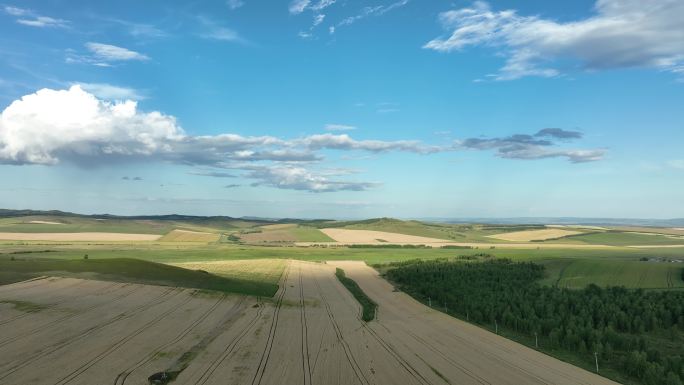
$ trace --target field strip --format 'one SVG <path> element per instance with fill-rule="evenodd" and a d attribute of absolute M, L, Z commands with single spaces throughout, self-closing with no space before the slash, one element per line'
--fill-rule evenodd
<path fill-rule="evenodd" d="M 574 235 L 581 234 L 584 232 L 569 230 L 554 228 L 549 229 L 532 230 L 511 232 L 486 236 L 489 238 L 497 239 L 514 242 L 521 242 L 540 241 L 559 238 Z"/>
<path fill-rule="evenodd" d="M 0 240 L 38 241 L 122 241 L 157 241 L 162 235 L 146 234 L 113 233 L 99 232 L 56 233 L 20 233 L 0 232 Z"/>
<path fill-rule="evenodd" d="M 374 243 L 378 244 L 389 243 L 400 243 L 404 244 L 417 243 L 442 243 L 449 242 L 448 240 L 395 233 L 369 230 L 359 230 L 335 228 L 326 228 L 319 230 L 337 242 L 344 243 L 357 243 L 361 244 Z"/>
<path fill-rule="evenodd" d="M 382 242 L 375 241 L 371 242 L 296 242 L 294 246 L 307 247 L 317 247 L 322 246 L 326 247 L 370 245 L 372 246 L 391 245 L 401 245 L 422 246 L 435 248 L 448 247 L 452 246 L 476 249 L 571 249 L 618 249 L 622 246 L 616 246 L 592 244 L 534 243 L 491 243 L 455 242 L 443 241 L 438 243 L 422 242 Z M 684 247 L 684 246 L 675 245 L 674 247 Z"/>

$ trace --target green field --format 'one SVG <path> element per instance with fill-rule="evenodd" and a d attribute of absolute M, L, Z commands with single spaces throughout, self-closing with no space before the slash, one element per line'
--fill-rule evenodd
<path fill-rule="evenodd" d="M 623 286 L 629 288 L 662 289 L 679 289 L 684 288 L 684 281 L 681 276 L 684 271 L 684 263 L 676 263 L 661 261 L 652 261 L 581 259 L 556 259 L 539 262 L 547 268 L 547 276 L 541 283 L 565 288 L 580 289 L 590 284 L 595 284 L 601 286 Z"/>
<path fill-rule="evenodd" d="M 288 230 L 294 235 L 298 242 L 334 242 L 334 240 L 329 237 L 318 229 L 313 227 L 300 225 L 296 227 Z"/>
<path fill-rule="evenodd" d="M 618 246 L 653 245 L 684 245 L 684 237 L 672 235 L 668 236 L 654 233 L 650 234 L 641 233 L 623 232 L 610 231 L 608 232 L 599 232 L 572 236 L 563 238 L 564 240 L 577 241 L 588 244 Z"/>

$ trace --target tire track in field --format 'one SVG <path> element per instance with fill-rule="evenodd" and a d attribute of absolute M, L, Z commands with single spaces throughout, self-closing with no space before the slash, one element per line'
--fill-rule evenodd
<path fill-rule="evenodd" d="M 350 347 L 345 339 L 343 334 L 335 318 L 325 295 L 316 276 L 314 276 L 314 281 L 320 295 L 330 321 L 332 325 L 338 341 L 342 347 L 348 362 L 359 382 L 363 385 L 371 385 L 355 358 Z"/>
<path fill-rule="evenodd" d="M 273 345 L 278 324 L 279 316 L 284 296 L 287 290 L 287 282 L 291 268 L 291 262 L 290 262 L 283 278 L 283 283 L 282 290 L 277 299 L 270 330 L 266 345 L 263 352 L 257 369 L 252 380 L 251 385 L 259 385 L 261 384 Z"/>
<path fill-rule="evenodd" d="M 86 330 L 80 334 L 60 341 L 45 348 L 27 359 L 21 361 L 14 366 L 8 369 L 0 368 L 0 381 L 11 374 L 31 364 L 39 359 L 70 345 L 107 326 L 121 320 L 129 318 L 138 313 L 157 306 L 169 300 L 179 293 L 176 288 L 170 288 L 159 295 L 144 303 L 130 310 L 121 313 L 100 324 L 98 324 Z M 166 299 L 162 302 L 156 302 L 174 292 L 175 292 L 171 297 Z M 126 294 L 131 294 L 135 289 Z"/>
<path fill-rule="evenodd" d="M 58 301 L 49 303 L 46 307 L 40 310 L 46 310 L 70 301 L 74 297 L 73 293 L 72 295 L 67 294 L 61 296 Z M 28 316 L 38 312 L 30 312 L 32 311 L 21 314 L 6 320 L 0 321 L 0 326 Z M 118 283 L 113 283 L 109 285 L 96 290 L 90 295 L 98 295 L 113 287 L 118 285 Z M 68 287 L 69 289 L 78 286 L 82 283 L 87 281 L 84 280 L 79 283 Z"/>
<path fill-rule="evenodd" d="M 406 329 L 405 332 L 430 350 L 455 367 L 464 374 L 469 377 L 481 384 L 491 385 L 491 382 L 488 381 L 474 373 L 458 362 L 450 357 L 416 334 L 409 329 Z"/>
<path fill-rule="evenodd" d="M 29 289 L 40 285 L 42 282 L 35 284 L 30 285 L 27 287 L 22 284 L 32 283 L 44 280 L 49 278 L 49 276 L 41 276 L 30 279 L 26 280 L 12 283 L 5 285 L 0 285 L 0 294 L 11 293 L 23 289 Z M 11 287 L 15 285 L 15 287 Z"/>
<path fill-rule="evenodd" d="M 309 353 L 308 348 L 308 329 L 306 313 L 306 306 L 304 298 L 304 292 L 302 274 L 302 264 L 298 262 L 299 268 L 299 279 L 300 311 L 301 336 L 302 340 L 301 344 L 302 364 L 304 383 L 304 385 L 311 385 L 312 372 L 311 370 Z"/>
<path fill-rule="evenodd" d="M 150 361 L 154 359 L 157 353 L 175 344 L 181 340 L 186 336 L 207 318 L 225 299 L 226 295 L 224 294 L 207 310 L 203 314 L 184 329 L 173 339 L 163 344 L 158 346 L 147 356 L 118 374 L 114 381 L 114 385 L 124 385 L 129 375 Z"/>
<path fill-rule="evenodd" d="M 232 358 L 236 348 L 247 335 L 251 333 L 254 328 L 263 314 L 264 304 L 262 303 L 255 315 L 245 327 L 241 331 L 225 348 L 213 362 L 207 367 L 199 378 L 195 383 L 195 385 L 202 385 L 212 378 L 213 374 L 221 365 L 226 360 Z"/>
<path fill-rule="evenodd" d="M 53 384 L 56 385 L 62 385 L 67 384 L 77 378 L 87 370 L 123 346 L 129 341 L 141 334 L 167 316 L 174 312 L 179 310 L 183 306 L 192 300 L 192 296 L 188 295 L 181 303 L 162 313 L 119 340 L 99 354 L 94 357 L 58 381 Z"/>
<path fill-rule="evenodd" d="M 360 312 L 357 312 L 356 317 L 363 329 L 367 331 L 380 345 L 384 349 L 392 356 L 401 367 L 405 369 L 407 373 L 422 385 L 431 385 L 431 383 L 394 349 L 390 344 L 377 334 L 377 332 L 367 325 L 367 322 L 363 321 L 360 316 Z M 338 286 L 339 291 L 339 287 L 350 295 L 347 289 L 336 279 Z"/>
<path fill-rule="evenodd" d="M 131 290 L 121 294 L 110 301 L 96 304 L 90 306 L 79 310 L 79 313 L 69 314 L 53 320 L 43 325 L 40 325 L 34 328 L 4 340 L 0 342 L 0 348 L 1 348 L 11 343 L 23 338 L 29 337 L 54 325 L 62 322 L 82 315 L 92 310 L 121 300 L 136 291 L 136 287 L 132 287 Z M 117 291 L 122 288 L 130 286 L 131 285 L 127 284 L 117 288 L 112 291 Z"/>

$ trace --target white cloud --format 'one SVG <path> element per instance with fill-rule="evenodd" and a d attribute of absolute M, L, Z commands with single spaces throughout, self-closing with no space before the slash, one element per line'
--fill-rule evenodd
<path fill-rule="evenodd" d="M 357 127 L 349 125 L 339 124 L 326 124 L 324 127 L 325 130 L 330 131 L 348 131 L 355 130 L 358 128 Z"/>
<path fill-rule="evenodd" d="M 244 6 L 244 2 L 241 0 L 227 0 L 227 4 L 230 9 L 233 10 L 237 9 L 243 6 Z"/>
<path fill-rule="evenodd" d="M 149 57 L 143 54 L 121 47 L 113 45 L 93 42 L 89 42 L 85 44 L 87 49 L 93 53 L 96 58 L 109 62 L 120 61 L 129 61 L 133 60 L 138 61 L 144 61 L 149 60 Z"/>
<path fill-rule="evenodd" d="M 540 130 L 536 135 L 514 135 L 504 138 L 482 139 L 468 139 L 459 143 L 436 146 L 413 140 L 384 141 L 380 140 L 357 140 L 346 134 L 321 134 L 292 139 L 284 139 L 272 136 L 243 136 L 231 133 L 197 136 L 187 135 L 173 116 L 154 111 L 148 112 L 140 111 L 134 100 L 114 101 L 100 99 L 82 87 L 90 88 L 94 92 L 104 93 L 115 99 L 133 91 L 124 88 L 103 84 L 74 85 L 66 90 L 43 89 L 14 101 L 0 113 L 0 164 L 33 164 L 52 165 L 63 162 L 89 167 L 126 161 L 162 161 L 194 167 L 200 175 L 225 177 L 228 170 L 236 170 L 239 176 L 253 179 L 259 184 L 291 189 L 321 192 L 345 190 L 362 190 L 373 187 L 375 183 L 338 179 L 354 171 L 346 169 L 324 169 L 318 172 L 314 168 L 324 160 L 323 151 L 349 151 L 379 154 L 393 152 L 428 154 L 468 149 L 481 150 L 495 150 L 500 157 L 520 159 L 537 159 L 553 157 L 564 157 L 573 162 L 598 160 L 603 156 L 604 150 L 562 149 L 551 147 L 556 142 L 582 138 L 578 132 L 551 128 Z"/>
<path fill-rule="evenodd" d="M 560 22 L 535 16 L 520 16 L 515 10 L 493 11 L 485 1 L 477 1 L 470 7 L 440 13 L 439 20 L 449 35 L 434 39 L 425 44 L 424 48 L 445 52 L 458 51 L 470 46 L 486 46 L 495 48 L 507 58 L 506 63 L 493 78 L 500 80 L 509 80 L 527 76 L 553 77 L 561 73 L 559 69 L 548 66 L 566 60 L 575 61 L 585 68 L 595 70 L 634 67 L 648 67 L 676 72 L 684 63 L 684 25 L 681 21 L 684 16 L 684 2 L 677 0 L 651 0 L 647 4 L 639 0 L 597 0 L 594 8 L 595 14 L 584 19 L 566 22 Z"/>
<path fill-rule="evenodd" d="M 390 11 L 404 6 L 408 4 L 410 0 L 402 0 L 386 5 L 370 6 L 366 7 L 365 6 L 359 14 L 345 18 L 339 23 L 338 23 L 337 27 L 343 26 L 350 25 L 362 19 L 372 16 L 380 16 Z M 334 34 L 334 30 L 330 32 Z"/>
<path fill-rule="evenodd" d="M 5 6 L 4 9 L 5 13 L 14 16 L 21 17 L 16 20 L 17 23 L 28 26 L 41 28 L 54 27 L 67 27 L 69 22 L 66 20 L 54 18 L 37 14 L 30 10 L 13 6 Z"/>
<path fill-rule="evenodd" d="M 67 27 L 68 21 L 61 19 L 57 19 L 45 16 L 37 16 L 30 19 L 18 19 L 16 23 L 22 24 L 27 26 L 38 27 Z"/>
<path fill-rule="evenodd" d="M 146 99 L 146 96 L 141 93 L 137 90 L 132 88 L 117 86 L 105 83 L 73 83 L 79 86 L 84 90 L 102 99 L 111 100 L 141 100 Z"/>
<path fill-rule="evenodd" d="M 164 142 L 178 140 L 183 137 L 183 131 L 177 124 L 175 118 L 157 112 L 145 113 L 137 111 L 136 102 L 129 100 L 124 102 L 112 103 L 100 100 L 76 85 L 67 90 L 56 90 L 44 89 L 15 101 L 3 111 L 0 117 L 0 161 L 8 163 L 56 164 L 60 158 L 81 157 L 91 158 L 101 156 L 136 156 L 153 154 L 167 149 Z"/>
<path fill-rule="evenodd" d="M 299 14 L 303 12 L 308 6 L 310 4 L 310 0 L 292 0 L 289 6 L 289 12 L 292 14 Z"/>
<path fill-rule="evenodd" d="M 668 166 L 680 170 L 684 170 L 684 159 L 677 159 L 675 160 L 671 160 L 667 162 Z"/>
<path fill-rule="evenodd" d="M 14 16 L 21 16 L 26 15 L 31 13 L 29 10 L 13 6 L 6 6 L 5 5 L 4 10 L 7 14 Z"/>
<path fill-rule="evenodd" d="M 353 191 L 363 191 L 378 186 L 378 183 L 331 180 L 327 176 L 316 173 L 301 167 L 287 166 L 272 166 L 270 167 L 257 167 L 250 172 L 248 176 L 259 181 L 252 184 L 254 186 L 269 186 L 273 187 L 314 192 Z"/>
<path fill-rule="evenodd" d="M 204 28 L 204 32 L 200 33 L 199 36 L 205 39 L 239 43 L 246 43 L 246 40 L 240 36 L 237 32 L 232 29 L 222 26 L 218 24 L 214 21 L 209 18 L 202 16 L 197 18 Z"/>

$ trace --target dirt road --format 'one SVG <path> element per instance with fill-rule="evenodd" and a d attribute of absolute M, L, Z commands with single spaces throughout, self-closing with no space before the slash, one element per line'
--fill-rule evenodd
<path fill-rule="evenodd" d="M 207 295 L 193 290 L 62 278 L 47 278 L 0 287 L 0 301 L 25 301 L 43 306 L 40 311 L 27 312 L 12 308 L 11 302 L 0 303 L 0 384 L 146 384 L 148 375 L 165 370 L 182 370 L 173 384 L 248 384 L 252 385 L 311 384 L 465 384 L 614 384 L 609 381 L 424 307 L 404 294 L 392 291 L 392 287 L 361 262 L 337 262 L 333 265 L 292 261 L 288 264 L 277 296 L 266 301 L 237 296 Z M 380 305 L 379 320 L 367 323 L 360 320 L 360 306 L 334 276 L 334 266 L 341 266 Z"/>

